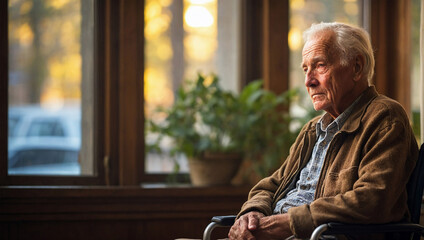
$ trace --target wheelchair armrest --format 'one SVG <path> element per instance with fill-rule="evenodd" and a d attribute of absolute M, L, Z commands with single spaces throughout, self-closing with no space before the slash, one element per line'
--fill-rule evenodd
<path fill-rule="evenodd" d="M 230 215 L 226 216 L 216 216 L 212 217 L 211 221 L 216 223 L 221 226 L 232 226 L 234 224 L 236 217 L 236 215 Z"/>
<path fill-rule="evenodd" d="M 404 232 L 415 233 L 419 233 L 424 237 L 424 227 L 418 224 L 403 222 L 398 223 L 378 224 L 371 224 L 367 225 L 363 224 L 347 224 L 332 222 L 324 224 L 317 227 L 312 234 L 311 240 L 318 240 L 322 234 L 328 234 L 332 235 L 341 234 L 356 234 L 360 233 L 362 234 L 377 233 Z"/>
<path fill-rule="evenodd" d="M 235 221 L 236 217 L 236 215 L 230 215 L 226 216 L 216 216 L 212 217 L 211 222 L 205 229 L 203 235 L 203 240 L 210 240 L 210 236 L 213 229 L 217 227 L 229 227 L 233 225 Z"/>

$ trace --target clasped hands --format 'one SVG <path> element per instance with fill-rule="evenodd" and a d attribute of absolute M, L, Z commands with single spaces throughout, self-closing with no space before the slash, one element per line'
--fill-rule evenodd
<path fill-rule="evenodd" d="M 268 216 L 265 216 L 262 212 L 253 211 L 245 214 L 236 220 L 234 224 L 231 228 L 229 232 L 228 236 L 230 240 L 257 240 L 266 239 L 273 240 L 273 239 L 277 240 L 285 239 L 293 234 L 290 229 L 289 220 L 289 216 L 287 213 Z"/>

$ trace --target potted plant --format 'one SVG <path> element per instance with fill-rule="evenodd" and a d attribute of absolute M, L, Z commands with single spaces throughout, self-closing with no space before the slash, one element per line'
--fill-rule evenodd
<path fill-rule="evenodd" d="M 224 90 L 220 87 L 218 78 L 214 75 L 205 76 L 199 73 L 196 80 L 179 88 L 174 103 L 171 107 L 158 109 L 157 112 L 166 114 L 163 122 L 147 121 L 147 130 L 157 135 L 156 141 L 149 145 L 150 150 L 162 150 L 158 147 L 163 138 L 170 138 L 173 143 L 171 151 L 171 155 L 182 153 L 188 158 L 192 183 L 196 185 L 207 185 L 228 184 L 239 168 L 242 159 L 249 159 L 257 173 L 262 176 L 271 169 L 282 162 L 278 161 L 286 154 L 298 130 L 290 130 L 290 122 L 294 120 L 282 110 L 287 109 L 291 101 L 295 95 L 295 91 L 290 91 L 278 96 L 268 91 L 262 89 L 262 81 L 256 81 L 249 84 L 238 94 Z M 206 180 L 199 178 L 208 176 L 212 179 Z M 216 167 L 219 169 L 209 170 L 210 167 Z M 225 164 L 233 164 L 229 166 Z"/>

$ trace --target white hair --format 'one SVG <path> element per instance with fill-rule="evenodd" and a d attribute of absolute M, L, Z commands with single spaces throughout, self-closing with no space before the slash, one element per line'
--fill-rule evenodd
<path fill-rule="evenodd" d="M 362 55 L 365 59 L 364 67 L 364 71 L 367 76 L 368 82 L 371 83 L 371 80 L 374 74 L 375 61 L 369 35 L 368 32 L 361 28 L 347 24 L 335 22 L 331 23 L 323 23 L 314 24 L 308 29 L 304 31 L 303 36 L 305 43 L 311 39 L 318 34 L 327 31 L 331 31 L 336 35 L 335 41 L 336 49 L 338 49 L 341 57 L 341 64 L 345 66 L 358 55 Z"/>

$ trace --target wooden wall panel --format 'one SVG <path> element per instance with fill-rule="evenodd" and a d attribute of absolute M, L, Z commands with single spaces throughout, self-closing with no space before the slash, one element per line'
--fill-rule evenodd
<path fill-rule="evenodd" d="M 187 237 L 200 239 L 204 230 L 212 216 L 236 214 L 247 197 L 248 188 L 242 187 L 193 188 L 187 187 L 153 189 L 132 187 L 128 188 L 116 187 L 110 188 L 104 187 L 88 188 L 41 188 L 37 187 L 28 189 L 22 188 L 0 188 L 0 239 L 20 240 L 55 239 L 91 240 L 96 239 L 138 239 L 161 240 Z M 219 231 L 221 237 L 225 237 L 227 228 Z"/>
<path fill-rule="evenodd" d="M 410 41 L 411 35 L 410 33 L 411 29 L 410 24 L 411 20 L 410 13 L 411 4 L 410 1 L 384 0 L 371 1 L 371 38 L 375 54 L 376 61 L 374 83 L 379 93 L 386 95 L 400 102 L 409 114 L 411 108 L 410 89 L 410 59 L 411 45 Z"/>
<path fill-rule="evenodd" d="M 289 88 L 289 50 L 288 43 L 289 21 L 289 1 L 285 0 L 263 0 L 263 7 L 263 69 L 264 87 L 267 89 L 272 91 L 277 94 L 281 94 Z"/>

